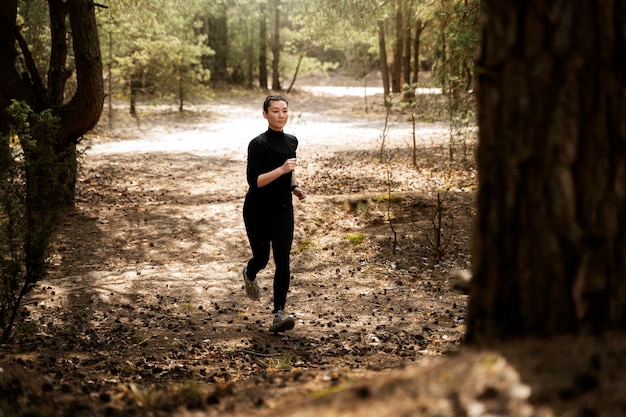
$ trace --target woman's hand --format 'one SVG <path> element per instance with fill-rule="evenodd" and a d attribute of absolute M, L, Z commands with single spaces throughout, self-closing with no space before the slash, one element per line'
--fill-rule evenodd
<path fill-rule="evenodd" d="M 293 171 L 296 167 L 296 158 L 290 158 L 285 161 L 281 168 L 285 174 Z"/>
<path fill-rule="evenodd" d="M 306 197 L 306 192 L 299 187 L 297 187 L 293 190 L 293 194 L 297 196 L 300 201 L 304 200 Z"/>

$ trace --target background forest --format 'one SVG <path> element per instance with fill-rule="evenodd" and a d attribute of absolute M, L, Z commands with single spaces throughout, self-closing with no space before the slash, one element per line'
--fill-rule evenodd
<path fill-rule="evenodd" d="M 363 80 L 375 70 L 382 75 L 369 83 L 385 86 L 385 91 L 397 93 L 417 88 L 419 71 L 435 71 L 439 82 L 450 90 L 471 90 L 473 80 L 473 64 L 476 52 L 478 2 L 404 0 L 384 1 L 341 1 L 274 0 L 266 1 L 158 1 L 144 2 L 113 0 L 98 14 L 109 97 L 130 97 L 131 113 L 134 101 L 140 96 L 153 98 L 176 99 L 182 109 L 185 101 L 197 99 L 210 93 L 210 87 L 227 85 L 289 92 L 297 82 L 298 76 L 313 74 L 323 75 L 339 70 Z"/>
<path fill-rule="evenodd" d="M 449 1 L 415 0 L 374 1 L 254 0 L 225 1 L 203 0 L 153 1 L 111 0 L 96 6 L 108 103 L 116 99 L 127 100 L 132 114 L 137 100 L 157 100 L 176 101 L 182 110 L 185 102 L 206 99 L 215 87 L 231 86 L 289 91 L 296 85 L 298 76 L 313 74 L 325 75 L 340 70 L 366 83 L 384 86 L 386 91 L 397 93 L 414 90 L 419 82 L 418 72 L 434 70 L 438 83 L 451 91 L 466 91 L 472 88 L 477 32 L 478 1 Z M 22 30 L 39 68 L 47 68 L 50 47 L 49 30 L 46 25 L 47 2 L 43 0 L 23 0 L 20 4 Z M 377 79 L 365 79 L 374 71 L 381 76 Z"/>

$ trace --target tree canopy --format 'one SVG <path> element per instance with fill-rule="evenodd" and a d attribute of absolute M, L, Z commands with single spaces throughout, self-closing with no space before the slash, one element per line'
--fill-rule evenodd
<path fill-rule="evenodd" d="M 417 71 L 438 68 L 442 71 L 457 71 L 459 77 L 467 78 L 472 69 L 473 46 L 463 42 L 462 49 L 466 55 L 450 64 L 456 42 L 450 38 L 470 39 L 476 34 L 475 21 L 465 17 L 476 9 L 478 2 L 450 0 L 435 2 L 423 0 L 370 1 L 256 0 L 240 0 L 235 2 L 202 0 L 174 1 L 159 0 L 147 3 L 134 0 L 106 0 L 96 8 L 96 19 L 99 29 L 108 97 L 129 99 L 132 113 L 134 103 L 141 97 L 177 99 L 182 110 L 184 101 L 204 97 L 211 86 L 234 85 L 265 88 L 267 77 L 278 78 L 269 85 L 283 89 L 293 87 L 299 74 L 322 73 L 340 68 L 359 78 L 377 68 L 391 78 L 394 92 L 401 92 L 405 85 L 417 83 Z M 62 62 L 52 54 L 49 26 L 45 24 L 48 12 L 64 2 L 37 0 L 11 0 L 14 16 L 5 15 L 8 29 L 10 22 L 17 21 L 35 67 L 42 69 L 49 65 L 64 65 L 62 69 L 43 72 L 42 81 L 49 77 L 49 82 L 70 81 L 63 86 L 70 90 L 75 84 L 72 77 L 72 55 Z M 453 29 L 463 28 L 466 32 L 457 35 Z M 386 41 L 381 45 L 379 37 L 384 34 Z M 272 72 L 267 71 L 266 65 L 273 65 Z M 76 1 L 69 4 L 91 3 Z"/>

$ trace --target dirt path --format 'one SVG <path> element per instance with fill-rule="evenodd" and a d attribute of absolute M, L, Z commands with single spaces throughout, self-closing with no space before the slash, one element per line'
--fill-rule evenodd
<path fill-rule="evenodd" d="M 180 115 L 171 112 L 142 110 L 139 124 L 118 114 L 116 130 L 101 129 L 84 143 L 89 146 L 79 178 L 76 209 L 64 222 L 55 243 L 50 276 L 32 292 L 25 313 L 27 326 L 19 329 L 11 359 L 20 364 L 16 370 L 50 380 L 51 389 L 67 400 L 93 405 L 85 393 L 106 398 L 105 407 L 134 408 L 150 388 L 190 380 L 211 384 L 238 381 L 285 371 L 290 378 L 311 372 L 310 391 L 328 385 L 328 374 L 333 384 L 353 373 L 393 368 L 456 348 L 462 335 L 465 295 L 450 291 L 448 268 L 468 265 L 466 232 L 459 232 L 446 264 L 433 268 L 418 223 L 432 203 L 419 185 L 443 180 L 443 174 L 433 171 L 426 145 L 422 169 L 407 169 L 407 122 L 391 121 L 386 141 L 389 163 L 378 162 L 382 122 L 380 115 L 366 114 L 359 98 L 302 94 L 292 97 L 289 130 L 300 138 L 298 176 L 310 194 L 305 203 L 296 203 L 297 228 L 293 254 L 293 283 L 288 299 L 288 310 L 297 317 L 297 328 L 281 337 L 269 333 L 272 264 L 261 274 L 262 300 L 256 304 L 243 296 L 239 269 L 250 255 L 241 218 L 245 184 L 245 152 L 248 141 L 266 127 L 258 106 L 250 97 L 226 97 Z M 382 198 L 390 188 L 399 196 L 392 201 L 400 236 L 394 256 L 388 222 L 389 199 Z M 279 384 L 270 383 L 247 396 L 241 407 L 248 407 L 252 398 L 286 394 Z M 462 211 L 465 223 L 471 214 L 471 195 L 460 185 L 453 204 Z M 439 125 L 425 124 L 419 138 L 433 144 L 444 134 Z M 31 396 L 41 395 L 41 386 L 36 383 L 25 388 Z M 141 393 L 127 391 L 136 385 Z"/>

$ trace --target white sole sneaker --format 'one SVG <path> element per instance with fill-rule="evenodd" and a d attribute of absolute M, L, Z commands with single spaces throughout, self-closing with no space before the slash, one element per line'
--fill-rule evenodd
<path fill-rule="evenodd" d="M 293 329 L 295 325 L 295 317 L 290 316 L 279 318 L 277 317 L 269 328 L 270 332 L 276 333 L 281 332 L 287 331 Z"/>

